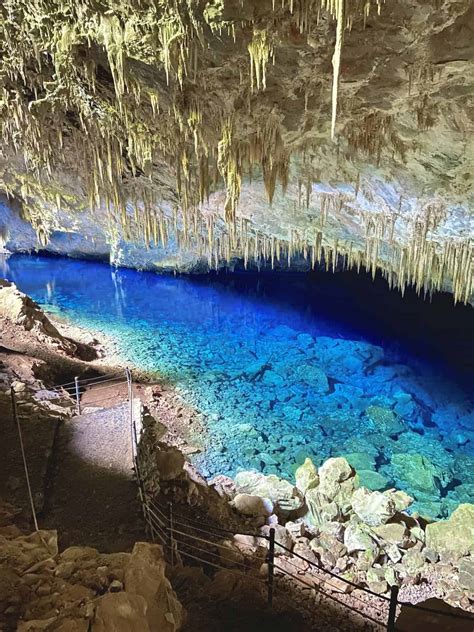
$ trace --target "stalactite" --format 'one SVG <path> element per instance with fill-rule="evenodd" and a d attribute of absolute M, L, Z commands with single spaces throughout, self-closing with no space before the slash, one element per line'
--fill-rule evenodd
<path fill-rule="evenodd" d="M 334 139 L 336 131 L 337 110 L 340 70 L 344 30 L 345 10 L 345 0 L 336 0 L 336 19 L 337 23 L 336 34 L 336 42 L 332 61 L 333 69 L 332 105 L 331 128 L 331 138 Z"/>
<path fill-rule="evenodd" d="M 252 41 L 248 44 L 248 50 L 250 59 L 251 88 L 253 93 L 255 86 L 257 91 L 261 89 L 265 90 L 266 86 L 266 67 L 269 60 L 273 53 L 273 47 L 269 40 L 268 34 L 266 30 L 260 30 L 256 29 L 253 33 Z"/>

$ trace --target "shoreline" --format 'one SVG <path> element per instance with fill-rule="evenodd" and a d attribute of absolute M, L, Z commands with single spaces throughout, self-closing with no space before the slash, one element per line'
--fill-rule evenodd
<path fill-rule="evenodd" d="M 165 442 L 181 450 L 186 457 L 197 452 L 205 452 L 195 444 L 202 441 L 202 435 L 206 433 L 206 429 L 203 423 L 203 414 L 189 406 L 174 385 L 170 384 L 166 377 L 161 377 L 159 373 L 148 372 L 138 367 L 122 356 L 118 350 L 118 345 L 113 337 L 93 328 L 70 323 L 67 318 L 58 317 L 57 313 L 45 311 L 50 321 L 57 327 L 61 334 L 85 344 L 90 344 L 95 339 L 99 344 L 99 351 L 102 356 L 88 364 L 99 370 L 107 369 L 112 370 L 129 368 L 137 382 L 142 403 L 148 407 L 151 413 L 166 426 L 167 431 L 163 438 Z M 199 473 L 203 478 L 208 479 Z"/>

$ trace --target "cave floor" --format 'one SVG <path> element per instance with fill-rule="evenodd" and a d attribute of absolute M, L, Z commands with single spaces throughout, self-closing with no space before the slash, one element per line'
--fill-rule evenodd
<path fill-rule="evenodd" d="M 130 436 L 128 421 L 128 406 L 126 402 L 120 403 L 119 387 L 96 389 L 96 395 L 86 395 L 83 401 L 83 413 L 61 424 L 54 456 L 51 478 L 47 492 L 44 516 L 41 527 L 58 529 L 60 548 L 75 545 L 85 545 L 94 547 L 105 553 L 132 550 L 134 542 L 145 538 L 137 495 L 136 483 L 133 477 Z"/>

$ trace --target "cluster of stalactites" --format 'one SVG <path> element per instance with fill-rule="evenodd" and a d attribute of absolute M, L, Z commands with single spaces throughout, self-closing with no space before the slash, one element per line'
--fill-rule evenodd
<path fill-rule="evenodd" d="M 206 54 L 205 25 L 220 35 L 223 29 L 235 39 L 235 24 L 223 21 L 220 13 L 226 3 L 219 3 L 201 13 L 199 3 L 194 0 L 143 2 L 139 0 L 106 0 L 100 10 L 89 2 L 68 3 L 63 0 L 37 0 L 33 5 L 26 0 L 5 0 L 0 11 L 0 55 L 9 62 L 3 66 L 7 77 L 1 81 L 0 119 L 4 144 L 24 154 L 27 169 L 44 170 L 51 177 L 54 167 L 61 167 L 61 157 L 67 163 L 63 134 L 74 140 L 74 164 L 86 181 L 91 209 L 99 206 L 101 197 L 117 206 L 117 211 L 124 215 L 124 178 L 129 174 L 151 176 L 157 160 L 177 170 L 177 187 L 181 203 L 186 207 L 200 202 L 220 175 L 227 188 L 226 216 L 230 224 L 234 221 L 244 161 L 255 154 L 263 174 L 270 202 L 278 178 L 285 186 L 289 153 L 280 147 L 275 153 L 274 141 L 263 145 L 263 151 L 253 151 L 251 144 L 261 145 L 261 138 L 229 138 L 226 106 L 205 105 L 205 116 L 199 103 L 183 107 L 179 94 L 186 80 L 196 81 L 200 55 Z M 309 28 L 312 14 L 326 11 L 338 21 L 334 69 L 332 128 L 334 135 L 337 107 L 338 80 L 343 29 L 350 28 L 354 16 L 367 15 L 374 2 L 380 8 L 381 0 L 301 0 L 290 2 L 283 1 L 279 9 L 294 13 L 301 31 Z M 276 43 L 272 24 L 253 26 L 253 34 L 248 45 L 251 90 L 265 90 L 267 63 L 274 56 Z M 167 83 L 176 82 L 165 104 L 160 103 L 160 88 L 136 75 L 132 60 L 138 60 L 150 66 L 164 69 Z M 113 80 L 113 94 L 98 82 L 98 74 L 104 65 L 103 51 Z M 210 120 L 220 122 L 220 134 L 209 140 L 203 130 Z M 159 114 L 166 117 L 166 123 L 155 124 Z M 190 156 L 189 143 L 194 148 L 194 157 Z"/>
<path fill-rule="evenodd" d="M 203 16 L 198 15 L 199 3 L 192 0 L 144 2 L 140 0 L 104 0 L 102 13 L 87 1 L 72 3 L 61 0 L 4 0 L 0 9 L 0 56 L 2 73 L 0 77 L 0 118 L 3 145 L 23 155 L 28 170 L 40 181 L 53 179 L 55 169 L 64 165 L 83 177 L 90 210 L 105 208 L 110 235 L 147 243 L 165 245 L 172 234 L 180 247 L 195 246 L 212 266 L 241 257 L 246 261 L 272 265 L 301 256 L 316 265 L 322 262 L 331 270 L 341 265 L 384 271 L 390 283 L 403 290 L 409 283 L 425 294 L 451 283 L 455 300 L 468 302 L 472 293 L 472 243 L 468 240 L 438 244 L 428 238 L 430 229 L 422 221 L 415 224 L 410 242 L 402 245 L 369 225 L 364 244 L 330 242 L 324 235 L 324 219 L 333 202 L 321 202 L 321 226 L 310 235 L 297 233 L 272 237 L 256 232 L 247 221 L 239 221 L 236 213 L 243 176 L 251 177 L 255 165 L 260 170 L 270 203 L 278 181 L 285 191 L 288 181 L 290 151 L 284 146 L 279 116 L 265 110 L 244 133 L 244 125 L 209 94 L 200 100 L 199 64 L 206 51 Z M 336 21 L 336 43 L 333 59 L 333 98 L 331 128 L 335 135 L 341 53 L 344 32 L 357 16 L 367 17 L 373 5 L 380 9 L 383 0 L 275 0 L 275 11 L 287 8 L 294 15 L 302 34 L 310 28 L 314 15 L 326 10 Z M 372 112 L 349 133 L 349 146 L 379 159 L 382 145 L 390 144 L 400 156 L 405 149 L 394 132 L 390 116 Z M 278 42 L 274 23 L 266 25 L 247 24 L 252 33 L 247 47 L 251 66 L 245 80 L 256 94 L 266 88 L 268 63 L 274 56 Z M 31 205 L 29 215 L 42 245 L 54 225 L 51 206 L 62 207 L 62 192 L 51 186 L 45 206 Z M 160 211 L 154 178 L 167 170 L 175 174 L 177 198 L 172 218 Z M 200 205 L 223 180 L 226 188 L 225 215 L 227 226 L 201 211 Z M 221 21 L 218 14 L 205 19 L 213 32 L 225 32 L 235 40 L 235 25 Z M 28 200 L 41 199 L 23 184 L 10 190 Z M 425 105 L 420 102 L 419 125 L 426 128 L 430 123 Z M 160 75 L 153 69 L 163 69 L 167 89 L 160 84 Z M 111 86 L 102 76 L 104 71 L 111 71 Z M 198 85 L 199 90 L 185 90 L 190 85 Z M 137 211 L 130 214 L 130 200 Z"/>
<path fill-rule="evenodd" d="M 288 6 L 291 13 L 296 12 L 300 33 L 306 33 L 311 23 L 311 16 L 316 13 L 319 17 L 321 10 L 328 12 L 336 22 L 336 40 L 332 60 L 333 72 L 332 95 L 331 131 L 331 138 L 335 140 L 336 130 L 340 74 L 344 31 L 352 28 L 353 23 L 356 18 L 362 16 L 365 21 L 369 16 L 373 6 L 375 5 L 379 14 L 384 0 L 282 0 L 282 6 Z M 275 0 L 273 0 L 274 10 L 276 6 Z"/>
<path fill-rule="evenodd" d="M 346 204 L 352 204 L 354 200 L 348 195 L 321 193 L 312 202 L 318 210 L 319 217 L 310 228 L 302 229 L 291 228 L 287 235 L 270 235 L 256 228 L 250 220 L 241 217 L 234 222 L 231 229 L 226 229 L 221 217 L 208 211 L 200 214 L 189 214 L 176 207 L 169 211 L 163 211 L 150 199 L 148 203 L 127 214 L 127 230 L 123 238 L 144 242 L 147 247 L 166 247 L 170 240 L 182 251 L 191 252 L 207 260 L 209 267 L 217 268 L 243 260 L 244 266 L 269 267 L 289 267 L 296 261 L 306 261 L 309 268 L 322 267 L 331 272 L 348 269 L 367 270 L 374 278 L 379 270 L 392 288 L 398 288 L 403 295 L 407 287 L 413 287 L 417 293 L 426 297 L 450 287 L 455 302 L 469 303 L 473 298 L 474 242 L 470 237 L 440 241 L 435 238 L 436 231 L 446 216 L 447 210 L 443 204 L 432 203 L 424 206 L 413 219 L 410 213 L 406 218 L 398 211 L 376 213 L 358 210 L 360 222 L 365 228 L 362 238 L 354 240 L 331 237 L 340 233 L 334 223 Z"/>

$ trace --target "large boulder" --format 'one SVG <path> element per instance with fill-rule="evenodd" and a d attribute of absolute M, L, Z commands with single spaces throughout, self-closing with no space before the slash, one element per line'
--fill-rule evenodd
<path fill-rule="evenodd" d="M 328 459 L 319 469 L 320 484 L 317 490 L 321 493 L 330 501 L 334 501 L 342 510 L 345 514 L 350 506 L 350 501 L 353 493 L 359 484 L 354 470 L 345 458 L 338 457 Z"/>
<path fill-rule="evenodd" d="M 150 627 L 147 615 L 147 602 L 143 597 L 137 594 L 130 594 L 122 592 L 109 593 L 98 599 L 94 619 L 92 625 L 91 632 L 151 632 L 160 628 L 156 626 Z"/>
<path fill-rule="evenodd" d="M 146 617 L 150 630 L 159 630 L 163 632 L 174 632 L 180 628 L 183 621 L 184 611 L 171 587 L 169 580 L 165 576 L 165 563 L 162 548 L 158 545 L 138 541 L 134 546 L 131 557 L 125 569 L 124 576 L 125 589 L 130 595 L 142 597 L 146 604 Z"/>
<path fill-rule="evenodd" d="M 318 527 L 328 522 L 336 521 L 342 518 L 342 513 L 340 508 L 337 503 L 331 500 L 317 488 L 313 488 L 307 491 L 305 498 L 309 513 L 309 522 Z"/>
<path fill-rule="evenodd" d="M 235 478 L 236 489 L 239 494 L 247 494 L 253 496 L 259 496 L 263 498 L 270 499 L 273 504 L 276 513 L 282 513 L 286 515 L 293 511 L 298 511 L 304 504 L 304 498 L 300 491 L 289 482 L 278 477 L 272 474 L 267 476 L 259 472 L 251 471 L 244 471 L 237 474 Z"/>
<path fill-rule="evenodd" d="M 77 346 L 70 340 L 62 336 L 37 304 L 29 297 L 18 290 L 15 284 L 0 278 L 0 317 L 5 318 L 19 325 L 26 331 L 34 330 L 39 335 L 39 339 L 49 342 L 53 344 L 70 355 L 74 355 L 77 350 Z"/>
<path fill-rule="evenodd" d="M 261 498 L 263 497 L 247 494 L 237 494 L 233 501 L 236 510 L 244 515 L 252 517 L 268 517 L 272 514 L 274 509 L 272 501 L 268 498 Z"/>
<path fill-rule="evenodd" d="M 437 551 L 441 557 L 456 559 L 469 555 L 474 555 L 474 504 L 461 504 L 452 514 L 448 520 L 436 522 L 427 525 L 426 530 L 426 544 L 427 548 Z"/>
<path fill-rule="evenodd" d="M 353 492 L 351 502 L 354 513 L 359 517 L 361 521 L 370 526 L 374 527 L 382 525 L 395 515 L 397 509 L 394 501 L 389 494 L 383 493 L 376 491 L 372 492 L 362 487 Z"/>
<path fill-rule="evenodd" d="M 302 465 L 298 467 L 295 473 L 296 485 L 303 495 L 310 489 L 317 487 L 319 483 L 318 471 L 311 459 L 307 457 Z"/>

